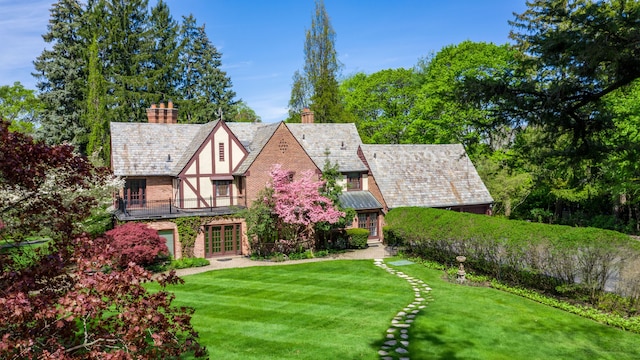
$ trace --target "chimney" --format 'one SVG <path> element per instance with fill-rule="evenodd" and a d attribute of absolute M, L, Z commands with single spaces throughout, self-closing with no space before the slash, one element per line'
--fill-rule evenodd
<path fill-rule="evenodd" d="M 305 107 L 302 111 L 301 114 L 301 123 L 305 123 L 309 124 L 314 123 L 314 114 L 310 109 Z"/>
<path fill-rule="evenodd" d="M 169 101 L 166 108 L 164 102 L 159 103 L 159 109 L 156 104 L 151 104 L 151 107 L 147 109 L 147 113 L 148 123 L 164 123 L 177 124 L 177 115 L 178 109 L 173 107 L 173 102 Z"/>

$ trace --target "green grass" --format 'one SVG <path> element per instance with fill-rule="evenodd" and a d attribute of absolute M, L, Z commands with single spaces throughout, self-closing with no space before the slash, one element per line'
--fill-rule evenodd
<path fill-rule="evenodd" d="M 222 270 L 184 277 L 186 284 L 170 288 L 177 296 L 176 304 L 192 306 L 197 310 L 191 322 L 200 334 L 202 344 L 207 346 L 211 359 L 378 359 L 377 351 L 382 343 L 384 334 L 396 312 L 413 300 L 413 294 L 408 283 L 375 267 L 371 260 L 356 261 L 329 261 L 293 265 L 246 268 Z"/>
<path fill-rule="evenodd" d="M 186 284 L 170 288 L 176 293 L 176 304 L 192 306 L 197 310 L 192 321 L 212 359 L 379 359 L 377 352 L 385 340 L 384 336 L 394 315 L 414 299 L 413 292 L 407 282 L 374 266 L 371 260 L 331 261 L 291 265 L 220 270 L 184 277 Z M 407 274 L 423 280 L 431 286 L 433 300 L 419 316 L 410 330 L 410 359 L 640 359 L 640 335 L 613 328 L 510 294 L 487 288 L 456 285 L 441 280 L 442 272 L 428 269 L 416 264 L 395 268 Z"/>
<path fill-rule="evenodd" d="M 395 267 L 407 274 L 421 279 L 431 286 L 434 300 L 417 319 L 410 332 L 411 339 L 410 346 L 411 359 L 636 359 L 640 358 L 640 335 L 609 327 L 590 320 L 507 293 L 484 287 L 463 286 L 443 281 L 441 271 L 430 270 L 418 265 Z"/>

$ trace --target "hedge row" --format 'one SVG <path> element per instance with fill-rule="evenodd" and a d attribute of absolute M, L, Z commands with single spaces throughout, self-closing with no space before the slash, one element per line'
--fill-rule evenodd
<path fill-rule="evenodd" d="M 543 290 L 555 290 L 568 286 L 577 286 L 594 294 L 603 290 L 615 280 L 615 291 L 623 295 L 638 299 L 640 294 L 640 243 L 626 235 L 613 231 L 591 228 L 578 228 L 510 220 L 494 217 L 427 208 L 398 208 L 390 211 L 385 217 L 387 224 L 385 235 L 390 234 L 397 242 L 401 240 L 409 253 L 445 264 L 456 265 L 455 256 L 466 255 L 465 267 L 505 281 Z"/>

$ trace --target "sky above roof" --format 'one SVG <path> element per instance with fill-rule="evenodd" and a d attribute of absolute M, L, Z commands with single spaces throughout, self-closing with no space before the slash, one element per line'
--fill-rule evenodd
<path fill-rule="evenodd" d="M 368 74 L 391 68 L 412 68 L 420 59 L 427 58 L 445 46 L 459 43 L 466 40 L 503 44 L 509 42 L 508 35 L 511 28 L 507 22 L 514 19 L 513 13 L 522 13 L 526 8 L 525 0 L 392 0 L 325 0 L 325 7 L 336 35 L 336 48 L 342 67 L 340 78 L 360 72 Z M 222 55 L 222 68 L 230 78 L 238 99 L 244 100 L 267 123 L 286 119 L 293 74 L 304 67 L 304 44 L 305 32 L 310 26 L 315 4 L 314 0 L 165 0 L 175 20 L 193 13 L 199 25 L 205 24 L 208 36 Z M 30 89 L 35 89 L 36 79 L 30 74 L 34 71 L 33 61 L 47 46 L 41 35 L 47 31 L 50 7 L 54 0 L 0 0 L 0 37 L 3 41 L 3 50 L 0 54 L 0 85 L 11 85 L 17 80 Z M 149 0 L 150 6 L 155 4 L 156 0 Z"/>

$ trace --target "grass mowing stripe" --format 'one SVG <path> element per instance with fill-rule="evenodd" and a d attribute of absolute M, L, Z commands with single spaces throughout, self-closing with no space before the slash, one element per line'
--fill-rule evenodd
<path fill-rule="evenodd" d="M 222 270 L 185 277 L 186 284 L 170 288 L 176 293 L 176 305 L 188 305 L 197 308 L 193 320 L 194 327 L 200 332 L 202 343 L 208 346 L 211 358 L 240 359 L 288 359 L 352 358 L 378 359 L 377 351 L 392 318 L 398 310 L 411 301 L 413 294 L 408 284 L 374 267 L 371 261 L 330 261 L 326 262 L 281 266 Z"/>
<path fill-rule="evenodd" d="M 639 359 L 640 335 L 605 326 L 590 320 L 507 293 L 488 288 L 464 286 L 443 281 L 441 271 L 430 270 L 416 264 L 397 268 L 407 274 L 422 279 L 431 286 L 434 300 L 426 307 L 423 315 L 419 316 L 410 331 L 410 353 L 412 359 L 454 358 L 475 359 Z"/>

